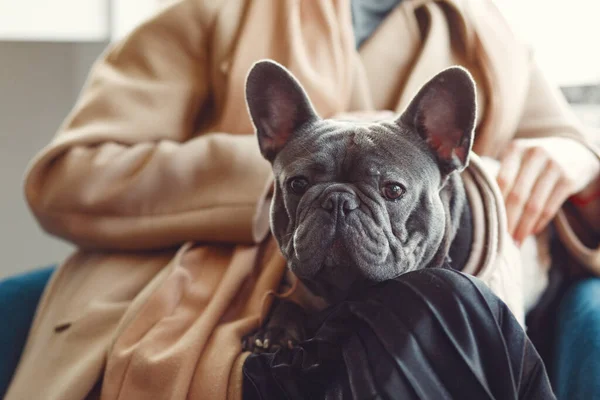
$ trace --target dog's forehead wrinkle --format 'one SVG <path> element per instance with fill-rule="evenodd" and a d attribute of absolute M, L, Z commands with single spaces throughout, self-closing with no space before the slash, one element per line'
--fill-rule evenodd
<path fill-rule="evenodd" d="M 411 132 L 402 132 L 403 128 L 396 124 L 373 124 L 366 126 L 331 124 L 316 124 L 292 141 L 293 145 L 287 146 L 278 158 L 277 167 L 273 170 L 281 183 L 292 177 L 300 175 L 321 179 L 330 179 L 338 182 L 357 183 L 366 179 L 376 179 L 371 183 L 379 181 L 398 181 L 410 189 L 408 196 L 417 196 L 428 187 L 437 187 L 440 183 L 436 176 L 439 172 L 434 163 L 425 162 L 423 157 L 433 157 L 421 143 L 422 139 Z M 370 138 L 376 138 L 375 144 L 370 140 L 366 142 L 356 138 L 362 135 L 366 135 Z M 423 179 L 425 175 L 429 179 Z"/>
<path fill-rule="evenodd" d="M 379 167 L 375 166 L 368 166 L 367 169 L 367 174 L 370 176 L 381 176 L 381 172 Z"/>
<path fill-rule="evenodd" d="M 310 129 L 298 133 L 282 150 L 275 161 L 274 168 L 277 172 L 281 173 L 285 171 L 308 169 L 324 171 L 329 167 L 331 163 L 330 159 L 335 156 L 335 148 L 336 136 L 331 127 L 326 124 L 314 124 Z"/>
<path fill-rule="evenodd" d="M 433 154 L 426 148 L 426 144 L 416 134 L 406 133 L 405 134 L 387 135 L 381 135 L 381 142 L 377 149 L 388 156 L 390 162 L 389 169 L 396 167 L 402 169 L 405 174 L 411 176 L 417 180 L 423 180 L 423 175 L 426 175 L 432 179 L 439 173 Z M 424 161 L 427 159 L 434 162 Z"/>
<path fill-rule="evenodd" d="M 372 131 L 366 127 L 355 127 L 352 132 L 352 143 L 360 148 L 367 148 L 375 146 L 375 143 L 372 136 Z"/>

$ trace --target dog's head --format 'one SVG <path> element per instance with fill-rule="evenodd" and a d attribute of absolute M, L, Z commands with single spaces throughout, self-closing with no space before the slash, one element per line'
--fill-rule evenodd
<path fill-rule="evenodd" d="M 300 83 L 282 66 L 272 61 L 260 61 L 253 66 L 247 78 L 246 99 L 251 118 L 255 126 L 260 149 L 264 157 L 271 162 L 275 178 L 274 196 L 271 211 L 271 228 L 292 272 L 317 294 L 333 301 L 344 297 L 352 288 L 393 278 L 403 273 L 428 266 L 438 251 L 445 235 L 446 213 L 440 194 L 450 175 L 461 170 L 467 165 L 472 142 L 476 112 L 475 85 L 470 75 L 464 68 L 454 67 L 444 70 L 424 85 L 404 112 L 395 120 L 372 122 L 354 122 L 322 119 L 316 113 Z"/>

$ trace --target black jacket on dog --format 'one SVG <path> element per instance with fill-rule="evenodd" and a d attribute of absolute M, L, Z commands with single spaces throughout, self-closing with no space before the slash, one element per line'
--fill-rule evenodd
<path fill-rule="evenodd" d="M 456 399 L 555 399 L 542 361 L 521 327 L 504 303 L 476 278 L 450 269 L 426 269 L 407 273 L 396 279 L 379 284 L 360 296 L 346 300 L 314 318 L 322 321 L 315 337 L 290 350 L 280 350 L 275 353 L 251 354 L 243 366 L 243 399 Z"/>

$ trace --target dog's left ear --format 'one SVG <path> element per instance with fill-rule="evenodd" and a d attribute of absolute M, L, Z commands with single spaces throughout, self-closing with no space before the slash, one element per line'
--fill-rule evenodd
<path fill-rule="evenodd" d="M 401 116 L 398 121 L 415 130 L 423 138 L 437 158 L 443 177 L 454 171 L 462 171 L 468 164 L 469 155 L 472 145 L 476 115 L 476 97 L 475 84 L 469 72 L 461 67 L 451 67 L 441 72 L 424 85 Z"/>
<path fill-rule="evenodd" d="M 276 155 L 285 145 L 295 132 L 302 126 L 318 119 L 317 115 L 306 93 L 300 84 L 289 71 L 279 64 L 270 60 L 263 60 L 254 64 L 250 70 L 246 82 L 246 100 L 249 112 L 256 131 L 260 149 L 263 156 L 272 163 Z"/>

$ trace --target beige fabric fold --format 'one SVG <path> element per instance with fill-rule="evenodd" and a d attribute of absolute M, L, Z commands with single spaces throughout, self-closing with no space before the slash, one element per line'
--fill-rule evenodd
<path fill-rule="evenodd" d="M 472 274 L 484 282 L 506 303 L 522 326 L 525 327 L 525 306 L 523 290 L 521 254 L 518 248 L 508 233 L 506 226 L 506 214 L 502 196 L 493 176 L 485 166 L 481 159 L 477 155 L 472 154 L 469 167 L 462 174 L 468 199 L 472 208 L 474 227 L 472 249 L 463 271 Z"/>

